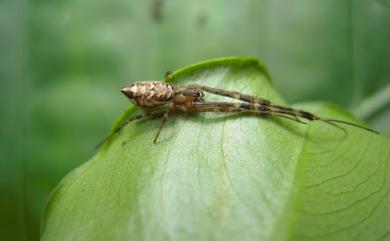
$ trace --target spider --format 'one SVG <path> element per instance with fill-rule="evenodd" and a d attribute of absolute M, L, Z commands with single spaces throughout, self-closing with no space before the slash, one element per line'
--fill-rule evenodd
<path fill-rule="evenodd" d="M 187 86 L 178 86 L 173 84 L 160 81 L 141 81 L 129 85 L 121 89 L 121 92 L 127 96 L 133 103 L 141 107 L 156 107 L 153 111 L 129 117 L 125 122 L 120 125 L 97 146 L 99 146 L 112 136 L 117 133 L 130 122 L 155 116 L 163 115 L 160 126 L 154 139 L 155 144 L 165 123 L 170 113 L 174 111 L 189 112 L 214 112 L 253 113 L 262 116 L 276 116 L 289 119 L 303 124 L 307 124 L 300 119 L 311 121 L 322 121 L 340 129 L 346 133 L 346 130 L 335 123 L 340 123 L 353 126 L 378 134 L 380 133 L 371 129 L 351 122 L 335 119 L 323 118 L 309 112 L 275 104 L 266 99 L 260 97 L 244 94 L 236 91 L 232 91 L 195 84 Z M 224 102 L 208 102 L 203 99 L 205 92 L 244 101 L 240 103 Z"/>

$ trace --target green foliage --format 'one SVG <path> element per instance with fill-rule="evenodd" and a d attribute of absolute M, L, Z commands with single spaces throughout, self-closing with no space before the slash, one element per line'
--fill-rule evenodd
<path fill-rule="evenodd" d="M 390 166 L 390 142 L 383 137 L 357 128 L 347 127 L 348 135 L 325 123 L 316 122 L 305 125 L 274 117 L 267 118 L 251 115 L 210 113 L 182 114 L 178 113 L 169 119 L 157 144 L 152 142 L 160 123 L 159 118 L 131 123 L 88 162 L 70 173 L 54 191 L 47 206 L 42 225 L 42 240 L 258 240 L 353 240 L 358 241 L 385 240 L 390 237 L 387 221 L 390 217 Z M 265 68 L 254 59 L 229 58 L 210 61 L 191 66 L 174 73 L 175 80 L 181 85 L 196 83 L 244 92 L 264 97 L 281 104 L 286 104 L 272 88 Z M 355 121 L 351 116 L 336 107 L 319 103 L 306 103 L 295 106 L 329 117 Z M 133 106 L 124 116 L 134 112 Z"/>
<path fill-rule="evenodd" d="M 324 100 L 340 105 L 385 134 L 390 134 L 390 104 L 388 91 L 390 80 L 390 50 L 388 42 L 390 38 L 390 0 L 316 0 L 277 1 L 273 0 L 214 1 L 190 0 L 185 1 L 171 0 L 115 0 L 105 1 L 85 0 L 81 1 L 47 0 L 24 1 L 20 0 L 5 0 L 0 3 L 0 78 L 1 112 L 0 125 L 0 210 L 3 221 L 0 225 L 3 238 L 9 240 L 38 240 L 40 218 L 49 193 L 68 172 L 80 165 L 93 154 L 93 148 L 128 102 L 117 89 L 133 81 L 160 79 L 167 69 L 176 69 L 188 64 L 207 59 L 228 56 L 254 56 L 263 60 L 267 65 L 274 79 L 273 86 L 290 104 L 295 102 Z"/>

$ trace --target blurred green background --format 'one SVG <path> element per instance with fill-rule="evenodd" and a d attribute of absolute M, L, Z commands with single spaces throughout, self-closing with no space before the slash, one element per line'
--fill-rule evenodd
<path fill-rule="evenodd" d="M 292 1 L 284 0 L 189 0 L 185 1 L 173 0 L 78 0 L 59 1 L 39 0 L 30 1 L 16 0 L 2 0 L 0 4 L 0 50 L 1 110 L 0 175 L 0 228 L 1 240 L 38 240 L 41 214 L 50 192 L 68 172 L 90 158 L 94 153 L 94 147 L 129 103 L 118 90 L 127 83 L 139 80 L 153 80 L 162 78 L 166 70 L 174 70 L 193 63 L 211 58 L 231 56 L 253 56 L 262 60 L 270 70 L 274 86 L 289 103 L 313 100 L 325 100 L 341 105 L 385 134 L 390 134 L 390 0 L 298 0 Z"/>

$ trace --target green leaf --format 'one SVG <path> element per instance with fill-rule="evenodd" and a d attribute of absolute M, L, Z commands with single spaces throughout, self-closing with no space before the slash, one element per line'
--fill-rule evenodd
<path fill-rule="evenodd" d="M 13 139 L 19 129 L 11 127 L 19 120 L 11 118 L 10 127 L 1 126 L 11 134 L 2 138 L 4 166 L 2 186 L 5 194 L 9 192 L 11 203 L 2 206 L 14 216 L 24 209 L 24 215 L 13 226 L 21 229 L 5 228 L 6 232 L 12 234 L 24 232 L 30 241 L 38 238 L 39 219 L 49 192 L 63 176 L 93 153 L 93 147 L 127 103 L 116 90 L 128 81 L 161 77 L 165 70 L 178 68 L 184 65 L 206 59 L 232 55 L 261 57 L 273 74 L 275 88 L 288 101 L 324 100 L 334 102 L 351 110 L 368 96 L 375 96 L 377 91 L 390 82 L 390 50 L 388 42 L 390 38 L 390 22 L 389 0 L 354 1 L 326 0 L 310 1 L 306 0 L 286 1 L 264 0 L 230 1 L 175 1 L 158 0 L 64 1 L 33 1 L 9 0 L 11 7 L 2 4 L 0 16 L 4 19 L 1 38 L 4 73 L 12 74 L 1 78 L 3 105 L 2 116 L 14 116 L 22 114 L 28 131 L 15 138 L 27 141 L 25 153 L 19 161 L 12 155 L 19 152 L 6 147 L 22 142 Z M 369 119 L 361 118 L 379 130 L 390 134 L 390 107 Z M 3 99 L 14 98 L 16 88 L 24 91 L 13 105 Z M 18 111 L 19 101 L 25 110 Z M 8 177 L 12 172 L 21 177 Z M 21 189 L 22 178 L 27 185 Z M 24 85 L 17 84 L 25 77 Z M 8 27 L 9 22 L 13 22 L 13 28 Z M 7 81 L 13 85 L 3 85 Z M 7 160 L 13 160 L 11 165 Z"/>
<path fill-rule="evenodd" d="M 117 136 L 89 161 L 69 174 L 59 185 L 52 194 L 43 218 L 41 240 L 263 240 L 389 240 L 390 233 L 387 221 L 390 217 L 390 198 L 389 141 L 383 137 L 357 128 L 347 127 L 347 135 L 332 126 L 319 122 L 306 125 L 274 117 L 265 118 L 252 115 L 209 113 L 177 113 L 169 118 L 157 144 L 153 144 L 153 139 L 160 124 L 159 118 L 131 123 Z M 265 97 L 277 103 L 285 104 L 272 87 L 266 69 L 257 60 L 249 58 L 227 58 L 210 61 L 187 67 L 174 73 L 175 81 L 182 85 L 194 83 L 234 90 Z M 353 117 L 334 106 L 320 103 L 304 103 L 296 106 L 327 117 L 356 121 Z M 207 95 L 207 100 L 219 98 Z M 125 116 L 134 112 L 133 106 Z"/>

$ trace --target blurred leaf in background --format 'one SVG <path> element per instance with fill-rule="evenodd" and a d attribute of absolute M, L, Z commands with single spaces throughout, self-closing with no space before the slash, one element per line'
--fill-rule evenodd
<path fill-rule="evenodd" d="M 1 125 L 1 191 L 8 194 L 1 196 L 1 210 L 6 210 L 4 218 L 15 222 L 6 222 L 4 233 L 16 240 L 24 239 L 38 240 L 40 217 L 49 193 L 64 175 L 94 154 L 93 147 L 108 130 L 111 124 L 129 103 L 117 90 L 124 85 L 137 80 L 160 79 L 167 68 L 174 70 L 189 64 L 211 58 L 227 56 L 254 56 L 263 60 L 270 69 L 275 88 L 291 103 L 304 100 L 324 100 L 334 102 L 347 108 L 369 121 L 373 126 L 385 133 L 390 133 L 389 87 L 390 83 L 390 49 L 388 42 L 390 35 L 390 4 L 388 0 L 352 0 L 348 1 L 328 0 L 315 1 L 305 0 L 290 1 L 254 0 L 233 1 L 218 0 L 208 1 L 204 0 L 190 1 L 167 0 L 59 1 L 35 0 L 31 2 L 6 0 L 0 4 L 1 18 L 1 95 L 4 100 L 1 104 Z"/>
<path fill-rule="evenodd" d="M 14 1 L 0 1 L 0 98 L 0 234 L 1 240 L 25 240 L 26 235 L 25 228 L 25 209 L 33 207 L 31 206 L 25 207 L 24 173 L 23 172 L 27 154 L 25 141 L 26 133 L 26 120 L 27 114 L 25 94 L 25 89 L 28 84 L 26 78 L 26 54 L 25 43 L 27 34 L 25 25 L 26 15 L 25 6 L 18 0 Z M 39 216 L 35 216 L 33 222 L 39 222 Z"/>

